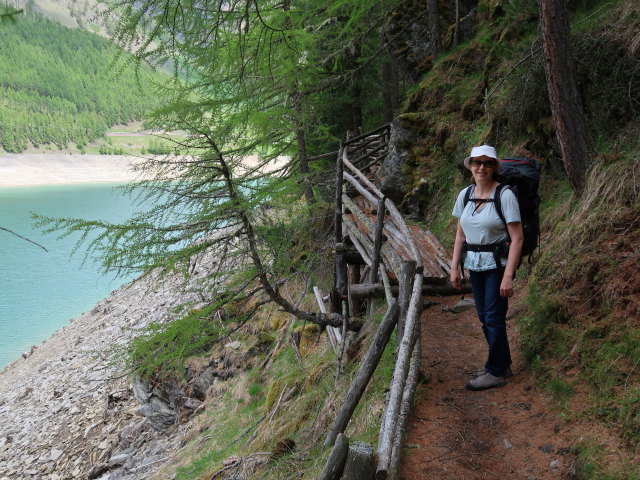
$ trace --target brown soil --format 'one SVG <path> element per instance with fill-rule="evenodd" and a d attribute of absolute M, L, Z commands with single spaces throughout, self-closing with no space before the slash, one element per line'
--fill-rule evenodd
<path fill-rule="evenodd" d="M 457 314 L 442 311 L 441 305 L 435 305 L 425 311 L 422 317 L 423 372 L 430 380 L 419 387 L 416 404 L 407 426 L 406 450 L 401 464 L 401 478 L 408 480 L 426 479 L 431 480 L 519 479 L 538 480 L 570 478 L 574 457 L 571 448 L 579 440 L 583 426 L 566 424 L 558 415 L 558 409 L 546 395 L 537 388 L 518 347 L 519 338 L 514 319 L 507 322 L 512 354 L 514 375 L 505 387 L 479 392 L 465 390 L 465 383 L 483 367 L 486 355 L 486 344 L 474 309 L 469 309 Z M 458 302 L 459 296 L 442 300 L 432 299 L 450 305 Z"/>

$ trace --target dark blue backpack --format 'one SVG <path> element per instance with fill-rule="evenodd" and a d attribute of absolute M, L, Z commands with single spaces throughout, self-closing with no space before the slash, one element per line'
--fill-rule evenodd
<path fill-rule="evenodd" d="M 503 188 L 510 188 L 518 200 L 523 230 L 524 240 L 521 255 L 521 259 L 528 255 L 531 260 L 531 256 L 539 244 L 540 231 L 539 220 L 539 212 L 540 198 L 538 193 L 541 165 L 535 160 L 525 157 L 512 157 L 499 160 L 502 167 L 495 177 L 500 183 L 496 190 L 493 200 L 500 218 L 506 226 L 506 221 L 501 206 L 501 199 L 500 195 Z M 473 186 L 469 186 L 465 192 L 464 205 L 468 203 Z M 507 243 L 511 242 L 507 238 Z"/>

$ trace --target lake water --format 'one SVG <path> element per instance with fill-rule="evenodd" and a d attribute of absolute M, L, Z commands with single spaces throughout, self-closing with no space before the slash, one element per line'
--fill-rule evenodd
<path fill-rule="evenodd" d="M 129 279 L 118 279 L 100 274 L 97 266 L 90 262 L 81 265 L 84 257 L 82 253 L 70 257 L 76 238 L 57 240 L 55 235 L 44 236 L 32 226 L 31 212 L 54 217 L 67 217 L 121 221 L 132 215 L 136 209 L 131 199 L 121 194 L 114 184 L 49 185 L 48 186 L 0 188 L 0 226 L 9 229 L 46 247 L 48 252 L 5 231 L 0 231 L 0 348 L 0 369 L 17 358 L 34 344 L 38 344 L 75 317 L 90 309 L 100 300 Z"/>

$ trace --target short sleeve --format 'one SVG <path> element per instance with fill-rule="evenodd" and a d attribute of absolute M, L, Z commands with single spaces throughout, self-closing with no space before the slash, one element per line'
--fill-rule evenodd
<path fill-rule="evenodd" d="M 519 206 L 517 199 L 514 193 L 509 189 L 504 189 L 501 193 L 501 204 L 503 213 L 507 224 L 517 222 L 521 222 L 521 218 Z"/>
<path fill-rule="evenodd" d="M 456 200 L 452 214 L 455 217 L 460 218 L 464 209 L 464 201 L 465 193 L 468 187 L 467 187 L 460 192 L 459 192 L 458 196 Z"/>

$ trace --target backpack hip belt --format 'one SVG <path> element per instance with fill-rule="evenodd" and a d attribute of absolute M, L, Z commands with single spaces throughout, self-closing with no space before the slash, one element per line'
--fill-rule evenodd
<path fill-rule="evenodd" d="M 496 268 L 502 268 L 502 264 L 500 260 L 502 256 L 508 256 L 509 247 L 509 243 L 507 241 L 490 244 L 470 244 L 465 241 L 463 244 L 463 256 L 469 251 L 476 252 L 488 252 L 493 253 L 493 257 L 496 264 Z"/>

